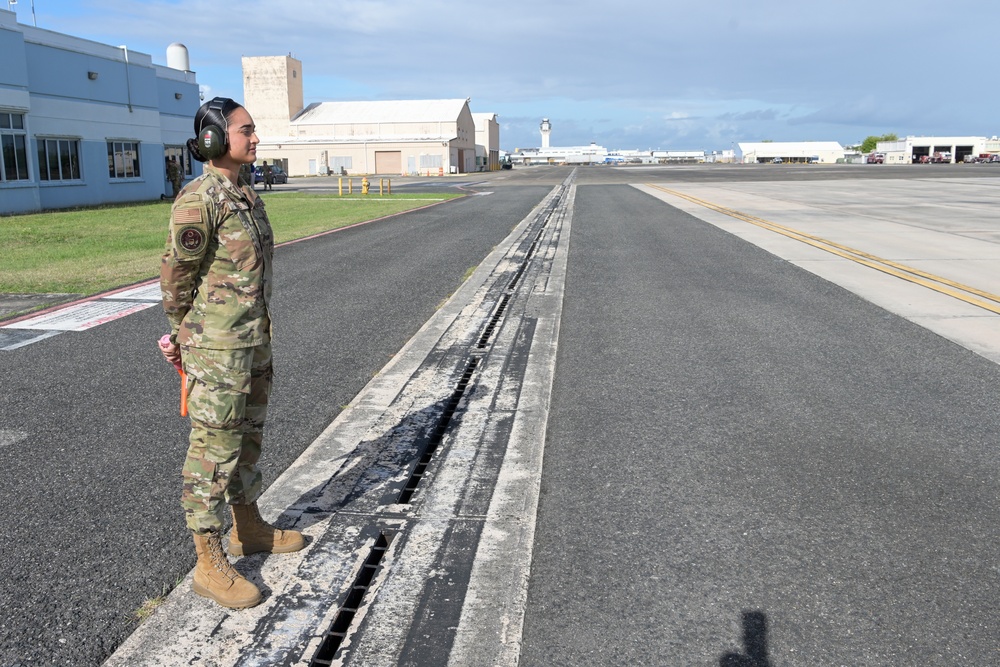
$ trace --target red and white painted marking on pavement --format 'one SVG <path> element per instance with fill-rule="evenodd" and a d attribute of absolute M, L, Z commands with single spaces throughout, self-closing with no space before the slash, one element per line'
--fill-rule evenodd
<path fill-rule="evenodd" d="M 7 324 L 0 325 L 0 351 L 10 351 L 67 331 L 81 332 L 152 307 L 160 303 L 161 296 L 158 282 L 152 282 L 103 295 L 99 297 L 46 310 L 36 315 L 17 319 Z M 28 332 L 39 331 L 46 333 L 33 335 Z"/>

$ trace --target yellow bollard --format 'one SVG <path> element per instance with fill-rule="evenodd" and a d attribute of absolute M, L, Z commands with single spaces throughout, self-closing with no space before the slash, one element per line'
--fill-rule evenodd
<path fill-rule="evenodd" d="M 369 193 L 369 182 L 367 178 L 368 177 L 363 177 L 362 182 L 362 195 L 368 195 Z"/>
<path fill-rule="evenodd" d="M 380 178 L 379 187 L 379 195 L 383 197 L 384 185 L 384 178 Z"/>
<path fill-rule="evenodd" d="M 339 176 L 338 181 L 338 192 L 339 196 L 343 196 L 343 178 Z"/>
<path fill-rule="evenodd" d="M 391 196 L 391 179 L 387 179 L 387 195 Z"/>
<path fill-rule="evenodd" d="M 349 195 L 353 195 L 353 178 L 349 178 L 348 181 L 348 191 Z"/>

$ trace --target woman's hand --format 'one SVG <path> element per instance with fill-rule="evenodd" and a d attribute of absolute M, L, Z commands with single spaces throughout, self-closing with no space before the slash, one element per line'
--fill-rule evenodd
<path fill-rule="evenodd" d="M 165 359 L 174 366 L 176 370 L 181 371 L 182 366 L 180 346 L 174 343 L 171 343 L 169 334 L 166 334 L 158 340 L 158 346 Z"/>

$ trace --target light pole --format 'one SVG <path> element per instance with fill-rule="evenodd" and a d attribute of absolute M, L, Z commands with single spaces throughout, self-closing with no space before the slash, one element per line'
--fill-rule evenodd
<path fill-rule="evenodd" d="M 33 26 L 37 28 L 36 14 L 35 16 L 34 0 L 31 0 L 31 7 Z M 7 0 L 8 6 L 8 11 L 15 11 L 11 8 L 17 4 L 17 0 Z"/>

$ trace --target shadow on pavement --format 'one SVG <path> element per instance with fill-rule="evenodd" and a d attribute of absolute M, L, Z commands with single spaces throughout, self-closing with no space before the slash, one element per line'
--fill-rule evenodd
<path fill-rule="evenodd" d="M 766 614 L 760 611 L 749 611 L 742 614 L 744 653 L 729 652 L 722 656 L 719 661 L 719 667 L 772 667 L 768 655 L 768 624 Z"/>

